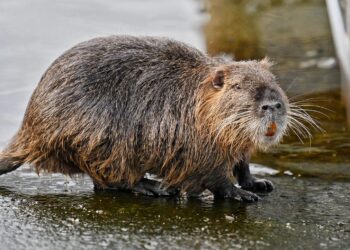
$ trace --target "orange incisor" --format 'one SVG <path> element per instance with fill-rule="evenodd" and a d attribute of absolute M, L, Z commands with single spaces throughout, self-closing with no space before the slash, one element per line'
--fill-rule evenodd
<path fill-rule="evenodd" d="M 271 122 L 267 129 L 267 131 L 265 135 L 268 136 L 274 136 L 276 132 L 277 128 L 276 124 L 275 122 Z"/>

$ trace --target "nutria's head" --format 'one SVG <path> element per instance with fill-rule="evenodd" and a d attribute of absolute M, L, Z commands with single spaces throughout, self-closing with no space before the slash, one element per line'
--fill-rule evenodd
<path fill-rule="evenodd" d="M 261 61 L 251 61 L 235 62 L 215 68 L 208 79 L 202 84 L 203 88 L 199 91 L 199 97 L 197 105 L 197 115 L 200 122 L 200 128 L 206 127 L 214 141 L 222 146 L 229 147 L 234 150 L 243 147 L 266 149 L 270 146 L 278 143 L 285 132 L 288 124 L 289 101 L 283 91 L 278 85 L 275 77 L 270 71 L 270 65 L 269 60 L 265 59 Z"/>

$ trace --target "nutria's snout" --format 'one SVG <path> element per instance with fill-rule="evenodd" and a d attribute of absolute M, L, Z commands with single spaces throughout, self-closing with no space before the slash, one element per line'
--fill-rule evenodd
<path fill-rule="evenodd" d="M 259 93 L 260 99 L 259 97 L 257 101 L 258 105 L 256 107 L 256 114 L 259 125 L 257 134 L 259 139 L 257 141 L 261 148 L 265 149 L 270 146 L 279 142 L 283 135 L 286 129 L 287 125 L 287 116 L 288 102 L 283 93 L 280 93 L 280 89 L 267 88 L 265 89 L 258 89 L 258 91 L 263 91 L 263 93 Z"/>

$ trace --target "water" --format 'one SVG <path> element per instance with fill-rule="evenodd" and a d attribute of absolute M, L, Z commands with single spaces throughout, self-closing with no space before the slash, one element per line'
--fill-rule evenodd
<path fill-rule="evenodd" d="M 0 230 L 1 245 L 9 249 L 80 249 L 113 248 L 120 249 L 130 247 L 152 249 L 177 249 L 190 248 L 212 249 L 245 248 L 249 247 L 263 249 L 267 248 L 306 249 L 347 248 L 350 240 L 350 213 L 349 208 L 350 183 L 326 182 L 318 179 L 296 178 L 291 176 L 271 177 L 278 189 L 257 204 L 243 204 L 226 201 L 215 201 L 209 196 L 199 200 L 156 199 L 120 193 L 106 192 L 94 193 L 90 180 L 69 181 L 65 183 L 59 175 L 45 176 L 39 179 L 27 170 L 22 170 L 3 178 L 0 190 L 1 211 L 0 216 L 3 226 Z"/>
<path fill-rule="evenodd" d="M 37 176 L 30 168 L 24 167 L 0 178 L 0 249 L 181 249 L 185 248 L 212 249 L 350 249 L 350 162 L 349 155 L 350 139 L 345 120 L 345 112 L 340 100 L 339 72 L 337 67 L 324 67 L 324 62 L 333 58 L 334 54 L 324 2 L 320 0 L 231 1 L 227 0 L 209 1 L 205 4 L 191 0 L 171 1 L 155 0 L 144 2 L 139 0 L 97 1 L 69 1 L 49 2 L 41 0 L 3 0 L 0 4 L 0 119 L 0 147 L 4 147 L 19 126 L 30 95 L 41 75 L 55 57 L 75 43 L 95 36 L 119 33 L 158 35 L 164 35 L 188 42 L 214 55 L 223 54 L 241 59 L 260 58 L 267 54 L 277 63 L 274 69 L 289 96 L 305 95 L 297 98 L 315 98 L 308 101 L 334 111 L 321 110 L 330 118 L 315 114 L 326 133 L 312 131 L 314 137 L 311 141 L 305 140 L 303 145 L 293 134 L 286 138 L 283 144 L 265 153 L 258 154 L 253 161 L 275 168 L 277 171 L 257 166 L 253 171 L 275 182 L 276 190 L 255 204 L 244 204 L 227 201 L 214 201 L 212 195 L 205 195 L 200 199 L 174 199 L 152 198 L 112 192 L 94 192 L 90 178 L 81 176 L 71 179 L 58 174 Z M 201 25 L 208 21 L 201 32 Z"/>

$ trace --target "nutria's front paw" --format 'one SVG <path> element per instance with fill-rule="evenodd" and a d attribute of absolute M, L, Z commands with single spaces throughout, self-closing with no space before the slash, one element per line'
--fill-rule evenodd
<path fill-rule="evenodd" d="M 249 191 L 244 190 L 236 187 L 233 187 L 232 193 L 230 198 L 236 200 L 247 202 L 255 202 L 260 200 L 261 198 L 257 195 Z"/>
<path fill-rule="evenodd" d="M 268 180 L 264 179 L 259 179 L 254 177 L 245 181 L 241 184 L 242 189 L 247 190 L 254 192 L 271 192 L 274 188 L 274 186 L 272 182 Z"/>
<path fill-rule="evenodd" d="M 219 188 L 212 191 L 214 193 L 214 197 L 217 199 L 228 199 L 240 201 L 249 202 L 255 202 L 261 199 L 260 198 L 259 196 L 249 191 L 247 191 L 237 187 L 232 184 L 228 186 Z"/>

